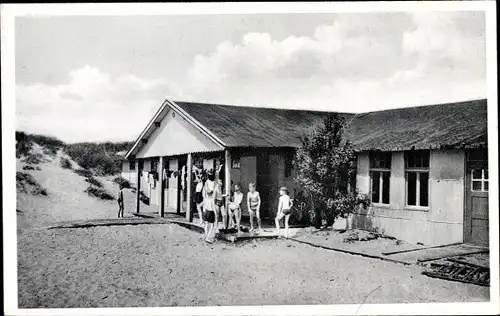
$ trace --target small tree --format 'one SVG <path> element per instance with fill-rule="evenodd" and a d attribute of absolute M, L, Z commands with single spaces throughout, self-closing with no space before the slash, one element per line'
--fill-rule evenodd
<path fill-rule="evenodd" d="M 326 219 L 327 226 L 331 226 L 338 217 L 345 217 L 352 212 L 359 203 L 364 203 L 366 197 L 361 196 L 354 190 L 349 190 L 349 182 L 355 174 L 356 156 L 351 144 L 343 139 L 345 120 L 336 114 L 332 114 L 325 118 L 323 125 L 316 128 L 308 135 L 302 138 L 302 146 L 296 151 L 296 160 L 297 174 L 295 180 L 303 189 L 309 200 L 309 214 L 316 228 L 321 228 L 322 220 Z"/>

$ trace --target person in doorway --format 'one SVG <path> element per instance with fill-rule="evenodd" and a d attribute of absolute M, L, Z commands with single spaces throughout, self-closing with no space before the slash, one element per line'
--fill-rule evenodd
<path fill-rule="evenodd" d="M 261 225 L 260 214 L 261 199 L 258 191 L 256 191 L 256 187 L 254 183 L 250 183 L 249 186 L 249 191 L 247 194 L 247 207 L 249 212 L 250 218 L 250 231 L 252 232 L 254 231 L 253 218 L 255 216 L 257 220 L 259 233 L 260 232 L 262 231 Z"/>
<path fill-rule="evenodd" d="M 197 175 L 195 179 L 196 185 L 195 189 L 194 200 L 197 210 L 199 218 L 199 222 L 202 226 L 204 222 L 203 219 L 202 209 L 203 207 L 203 192 L 202 194 L 203 188 L 203 183 L 201 177 L 202 176 Z"/>
<path fill-rule="evenodd" d="M 275 221 L 278 237 L 280 233 L 280 221 L 284 216 L 285 220 L 285 238 L 288 238 L 289 228 L 289 221 L 291 212 L 292 204 L 292 200 L 288 194 L 288 191 L 286 187 L 281 187 L 279 192 L 280 196 L 279 199 L 277 215 Z"/>
<path fill-rule="evenodd" d="M 241 192 L 241 188 L 239 184 L 234 185 L 234 192 L 231 203 L 229 203 L 229 209 L 228 214 L 229 212 L 230 221 L 233 225 L 233 229 L 234 227 L 234 223 L 236 223 L 237 234 L 241 234 L 241 204 L 243 200 L 243 193 Z"/>
<path fill-rule="evenodd" d="M 216 216 L 215 209 L 214 195 L 214 191 L 207 191 L 206 196 L 203 201 L 203 219 L 205 224 L 204 233 L 204 238 L 206 242 L 213 243 L 212 233 L 214 230 L 214 224 Z M 214 233 L 214 239 L 215 237 L 215 231 Z"/>
<path fill-rule="evenodd" d="M 118 205 L 119 207 L 118 214 L 118 218 L 123 217 L 124 215 L 124 203 L 123 188 L 124 188 L 122 184 L 119 185 L 119 190 L 117 198 Z"/>

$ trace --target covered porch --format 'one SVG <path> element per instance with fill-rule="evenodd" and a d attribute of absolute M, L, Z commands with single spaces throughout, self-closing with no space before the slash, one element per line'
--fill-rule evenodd
<path fill-rule="evenodd" d="M 296 188 L 293 182 L 294 172 L 291 163 L 294 151 L 290 148 L 230 148 L 219 151 L 196 152 L 178 155 L 136 158 L 137 171 L 135 175 L 137 187 L 136 196 L 136 213 L 141 214 L 141 201 L 145 200 L 151 205 L 157 205 L 157 215 L 162 218 L 167 214 L 183 215 L 190 222 L 199 217 L 195 205 L 192 201 L 195 188 L 193 173 L 194 169 L 211 170 L 221 170 L 215 173 L 216 179 L 222 180 L 224 192 L 231 192 L 235 184 L 239 184 L 245 197 L 242 206 L 242 223 L 249 223 L 249 215 L 246 203 L 246 198 L 249 183 L 255 183 L 260 194 L 262 202 L 260 215 L 263 221 L 273 225 L 277 207 L 279 186 L 287 186 L 293 198 Z M 229 202 L 227 198 L 225 208 Z"/>

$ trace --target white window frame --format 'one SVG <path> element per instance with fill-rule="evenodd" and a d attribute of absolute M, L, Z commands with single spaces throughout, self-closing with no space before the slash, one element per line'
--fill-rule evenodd
<path fill-rule="evenodd" d="M 381 206 L 386 207 L 390 206 L 391 195 L 390 192 L 391 165 L 389 168 L 373 168 L 371 167 L 372 161 L 372 153 L 369 154 L 370 174 L 370 193 L 374 192 L 373 191 L 373 180 L 374 182 L 373 172 L 379 172 L 379 182 L 380 180 L 379 187 L 379 201 L 374 203 L 372 199 L 373 195 L 371 193 L 370 195 L 370 200 L 372 205 L 377 206 Z M 389 203 L 383 203 L 383 189 L 384 185 L 383 176 L 384 172 L 389 174 Z M 390 163 L 392 166 L 392 153 L 388 154 L 391 156 Z M 388 153 L 383 153 L 386 154 Z"/>
<path fill-rule="evenodd" d="M 429 167 L 407 167 L 407 157 L 405 152 L 404 162 L 405 168 L 405 209 L 429 210 L 431 201 L 430 200 L 430 167 L 431 163 L 430 158 L 430 152 L 428 152 L 429 156 Z M 409 195 L 408 192 L 408 183 L 409 173 L 416 173 L 416 190 L 415 194 L 416 194 L 415 205 L 409 205 L 408 202 Z M 420 177 L 422 173 L 427 173 L 427 199 L 428 205 L 424 206 L 420 205 Z"/>
<path fill-rule="evenodd" d="M 370 171 L 370 192 L 373 192 L 373 180 L 374 182 L 373 172 L 379 172 L 379 182 L 380 180 L 379 189 L 379 201 L 375 203 L 372 199 L 372 194 L 370 197 L 372 205 L 389 206 L 390 204 L 390 188 L 389 191 L 389 203 L 383 203 L 383 189 L 384 185 L 383 174 L 388 172 L 389 176 L 389 189 L 390 187 L 390 183 L 391 171 L 390 169 L 382 168 L 371 168 Z"/>
<path fill-rule="evenodd" d="M 231 159 L 231 168 L 234 169 L 240 169 L 241 167 L 241 157 L 238 155 L 234 155 Z"/>
<path fill-rule="evenodd" d="M 480 169 L 475 169 L 471 170 L 471 191 L 476 192 L 487 192 L 489 191 L 489 187 L 488 190 L 486 190 L 484 189 L 485 185 L 485 182 L 489 182 L 489 178 L 485 178 L 485 169 L 482 168 L 481 171 L 481 178 L 474 178 L 474 171 Z M 474 190 L 473 184 L 474 182 L 478 182 L 480 181 L 481 183 L 481 190 Z"/>

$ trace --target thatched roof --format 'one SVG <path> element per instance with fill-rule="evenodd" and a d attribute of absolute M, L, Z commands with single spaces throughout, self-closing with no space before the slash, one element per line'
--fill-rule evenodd
<path fill-rule="evenodd" d="M 357 150 L 376 150 L 391 151 L 415 149 L 421 149 L 473 147 L 487 146 L 487 100 L 474 100 L 464 102 L 396 109 L 358 114 L 348 127 L 349 136 Z"/>
<path fill-rule="evenodd" d="M 301 145 L 300 137 L 312 129 L 314 125 L 322 123 L 324 118 L 331 114 L 330 112 L 249 107 L 184 102 L 176 101 L 175 103 L 196 120 L 216 136 L 228 147 L 297 147 Z M 354 114 L 338 113 L 346 118 L 352 117 Z"/>
<path fill-rule="evenodd" d="M 463 102 L 395 109 L 358 114 L 340 113 L 347 121 L 346 137 L 354 144 L 356 150 L 395 150 L 424 149 L 447 147 L 474 147 L 486 145 L 487 130 L 486 99 Z M 330 112 L 245 107 L 185 102 L 174 102 L 180 107 L 225 143 L 229 147 L 297 147 L 301 145 L 300 138 L 323 120 Z"/>
<path fill-rule="evenodd" d="M 419 149 L 478 147 L 487 147 L 487 101 L 483 99 L 462 102 L 395 109 L 358 114 L 348 113 L 337 113 L 346 119 L 346 137 L 354 146 L 357 151 L 375 150 L 392 151 Z M 165 100 L 162 106 L 157 112 L 126 155 L 126 160 L 135 155 L 142 145 L 141 141 L 148 138 L 170 109 L 180 113 L 200 130 L 222 147 L 297 147 L 301 145 L 300 138 L 319 124 L 332 112 L 248 107 Z"/>

